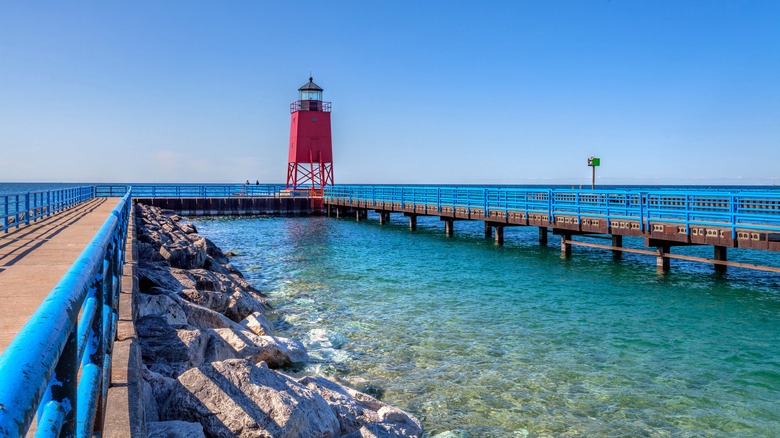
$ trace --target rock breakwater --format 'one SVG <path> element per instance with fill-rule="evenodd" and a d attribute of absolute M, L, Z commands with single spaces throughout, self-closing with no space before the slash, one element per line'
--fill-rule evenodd
<path fill-rule="evenodd" d="M 264 315 L 271 308 L 264 294 L 250 285 L 219 248 L 206 238 L 198 235 L 195 227 L 178 216 L 165 214 L 159 208 L 136 204 L 139 294 L 136 298 L 136 329 L 142 352 L 145 414 L 149 436 L 270 437 L 416 437 L 422 434 L 421 423 L 408 413 L 383 403 L 372 397 L 319 376 L 295 378 L 284 373 L 280 368 L 309 360 L 305 348 L 299 341 L 274 336 L 272 326 Z"/>

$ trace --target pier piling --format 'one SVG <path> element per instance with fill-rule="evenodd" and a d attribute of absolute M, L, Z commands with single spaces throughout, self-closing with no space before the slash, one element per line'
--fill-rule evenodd
<path fill-rule="evenodd" d="M 714 259 L 718 261 L 727 261 L 727 247 L 723 246 L 714 246 Z M 714 268 L 716 272 L 727 272 L 727 265 L 723 264 L 714 264 Z"/>
<path fill-rule="evenodd" d="M 503 245 L 504 241 L 504 229 L 505 227 L 500 225 L 496 225 L 495 228 L 495 244 L 498 245 Z"/>
<path fill-rule="evenodd" d="M 667 256 L 670 252 L 670 245 L 661 245 L 657 247 L 657 254 L 656 265 L 659 272 L 665 273 L 670 270 L 670 257 Z"/>
<path fill-rule="evenodd" d="M 561 258 L 570 258 L 572 251 L 572 244 L 570 243 L 571 235 L 570 233 L 561 233 Z"/>
<path fill-rule="evenodd" d="M 454 220 L 448 219 L 443 219 L 443 220 L 445 224 L 445 232 L 446 236 L 451 237 L 453 236 L 454 232 Z"/>
<path fill-rule="evenodd" d="M 417 222 L 417 215 L 412 214 L 408 214 L 404 213 L 409 219 L 409 227 L 410 231 L 414 231 L 416 230 Z"/>
<path fill-rule="evenodd" d="M 547 245 L 548 241 L 548 231 L 547 227 L 539 227 L 539 241 L 540 245 L 545 246 Z"/>
<path fill-rule="evenodd" d="M 623 248 L 623 236 L 617 235 L 612 235 L 611 237 L 612 243 L 613 248 Z M 619 249 L 613 249 L 612 252 L 613 258 L 618 259 L 622 258 L 623 251 Z"/>

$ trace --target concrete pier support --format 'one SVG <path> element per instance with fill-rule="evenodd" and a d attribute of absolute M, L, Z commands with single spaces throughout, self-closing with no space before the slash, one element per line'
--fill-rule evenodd
<path fill-rule="evenodd" d="M 493 227 L 487 222 L 485 222 L 484 225 L 484 237 L 486 238 L 490 238 L 492 237 L 492 233 Z"/>
<path fill-rule="evenodd" d="M 571 234 L 561 234 L 561 258 L 570 258 L 572 251 L 572 244 L 568 242 L 571 238 Z"/>
<path fill-rule="evenodd" d="M 539 241 L 540 245 L 545 246 L 547 245 L 548 241 L 548 231 L 547 227 L 539 227 Z"/>
<path fill-rule="evenodd" d="M 727 247 L 723 246 L 714 246 L 714 259 L 720 261 L 727 261 Z M 727 272 L 727 265 L 714 264 L 714 268 L 716 272 Z"/>
<path fill-rule="evenodd" d="M 357 209 L 355 210 L 356 220 L 357 222 L 361 222 L 359 221 L 361 220 L 363 215 L 363 211 L 359 209 Z"/>
<path fill-rule="evenodd" d="M 454 220 L 444 219 L 446 220 L 443 220 L 445 224 L 445 232 L 446 236 L 451 237 L 453 236 L 454 232 Z"/>
<path fill-rule="evenodd" d="M 417 222 L 417 216 L 415 215 L 409 215 L 409 227 L 410 231 L 414 231 L 416 230 Z"/>
<path fill-rule="evenodd" d="M 335 216 L 336 218 L 340 218 L 342 213 L 341 208 L 342 207 L 336 207 L 335 210 Z"/>
<path fill-rule="evenodd" d="M 383 225 L 389 222 L 390 220 L 390 213 L 388 212 L 380 212 L 380 225 Z"/>
<path fill-rule="evenodd" d="M 670 258 L 667 256 L 670 252 L 670 246 L 668 245 L 657 246 L 657 251 L 658 253 L 656 261 L 657 271 L 664 273 L 670 271 Z"/>
<path fill-rule="evenodd" d="M 505 226 L 497 225 L 493 228 L 495 228 L 495 244 L 498 245 L 503 245 L 504 241 L 504 230 Z"/>
<path fill-rule="evenodd" d="M 622 248 L 623 246 L 623 236 L 617 235 L 612 235 L 612 246 L 618 248 Z M 622 258 L 623 252 L 623 251 L 615 249 L 613 249 L 612 252 L 613 258 L 618 259 Z"/>

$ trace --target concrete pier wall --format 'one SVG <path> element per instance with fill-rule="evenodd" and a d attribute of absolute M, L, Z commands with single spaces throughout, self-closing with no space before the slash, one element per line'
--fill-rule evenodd
<path fill-rule="evenodd" d="M 240 197 L 222 198 L 210 197 L 208 198 L 134 198 L 134 202 L 174 211 L 180 214 L 190 216 L 212 216 L 274 215 L 297 216 L 320 215 L 324 214 L 321 199 L 298 197 Z"/>

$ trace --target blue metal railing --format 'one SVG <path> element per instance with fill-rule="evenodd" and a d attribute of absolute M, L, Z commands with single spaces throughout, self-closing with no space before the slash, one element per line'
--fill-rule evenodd
<path fill-rule="evenodd" d="M 86 437 L 91 436 L 95 419 L 100 417 L 104 409 L 110 374 L 111 351 L 118 317 L 117 309 L 131 202 L 129 189 L 92 240 L 0 357 L 0 436 L 24 436 L 29 428 L 37 411 L 38 417 L 36 436 L 71 436 Z"/>
<path fill-rule="evenodd" d="M 687 231 L 693 226 L 729 227 L 734 238 L 738 229 L 766 230 L 780 233 L 780 190 L 768 190 L 752 191 L 666 189 L 662 190 L 571 190 L 567 189 L 423 186 L 341 186 L 325 187 L 324 196 L 325 202 L 338 200 L 370 202 L 373 207 L 378 203 L 406 208 L 412 205 L 434 207 L 438 213 L 460 211 L 471 213 L 476 210 L 489 217 L 491 211 L 531 213 L 546 215 L 550 223 L 555 223 L 555 217 L 561 215 L 569 217 L 606 219 L 608 226 L 611 221 L 624 220 L 638 221 L 642 231 L 650 230 L 653 223 L 671 223 L 684 225 Z"/>
<path fill-rule="evenodd" d="M 286 186 L 274 184 L 133 184 L 132 189 L 132 197 L 137 198 L 156 198 L 160 197 L 171 198 L 218 198 L 241 197 L 280 197 Z M 95 186 L 96 196 L 116 196 L 125 192 L 131 186 L 102 184 Z M 287 192 L 284 196 L 295 196 L 296 192 Z"/>
<path fill-rule="evenodd" d="M 82 186 L 61 189 L 29 192 L 0 194 L 0 231 L 7 233 L 10 228 L 18 227 L 23 224 L 29 225 L 30 223 L 49 216 L 79 203 L 95 197 L 95 188 L 91 186 Z"/>

